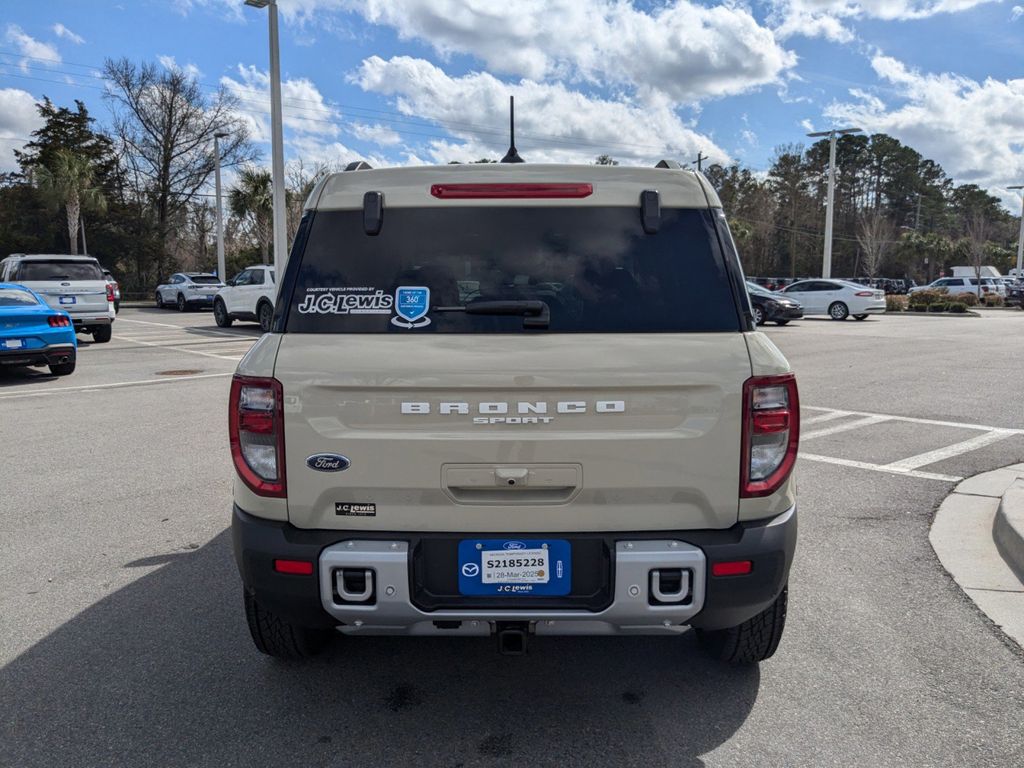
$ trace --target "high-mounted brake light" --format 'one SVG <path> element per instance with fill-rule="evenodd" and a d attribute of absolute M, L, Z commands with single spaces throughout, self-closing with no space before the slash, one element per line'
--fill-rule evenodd
<path fill-rule="evenodd" d="M 452 184 L 435 184 L 431 186 L 430 192 L 432 196 L 442 199 L 501 199 L 524 198 L 586 198 L 594 192 L 590 183 L 454 183 Z"/>
<path fill-rule="evenodd" d="M 776 492 L 790 476 L 796 461 L 799 439 L 799 402 L 795 376 L 788 374 L 749 378 L 744 384 L 740 496 L 744 498 L 763 497 Z"/>
<path fill-rule="evenodd" d="M 282 386 L 277 379 L 235 376 L 232 381 L 229 403 L 229 438 L 233 462 L 241 479 L 257 495 L 272 497 L 286 497 L 286 490 Z"/>

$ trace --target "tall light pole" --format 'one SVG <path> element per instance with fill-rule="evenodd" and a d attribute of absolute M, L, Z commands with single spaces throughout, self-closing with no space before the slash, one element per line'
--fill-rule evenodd
<path fill-rule="evenodd" d="M 827 193 L 827 210 L 822 272 L 822 277 L 828 279 L 831 275 L 832 243 L 834 210 L 835 171 L 836 161 L 836 142 L 838 136 L 862 132 L 861 129 L 852 127 L 821 132 L 807 133 L 808 137 L 816 138 L 828 136 L 830 141 L 829 162 L 829 171 Z"/>
<path fill-rule="evenodd" d="M 1022 211 L 1018 242 L 1016 272 L 1015 277 L 1019 280 L 1024 278 L 1024 272 L 1022 272 L 1022 263 L 1024 263 L 1024 192 L 1022 192 Z M 1024 185 L 1008 186 L 1008 190 L 1024 190 Z"/>
<path fill-rule="evenodd" d="M 219 139 L 230 135 L 225 132 L 215 132 L 214 137 L 215 167 L 215 186 L 216 208 L 215 222 L 216 224 L 217 276 L 223 283 L 226 279 L 226 274 L 223 222 L 222 213 L 221 159 L 219 149 Z"/>
<path fill-rule="evenodd" d="M 245 0 L 246 5 L 257 8 L 268 8 L 269 20 L 271 115 L 272 173 L 274 265 L 278 283 L 282 277 L 288 259 L 283 143 L 283 132 L 277 4 L 276 0 Z"/>

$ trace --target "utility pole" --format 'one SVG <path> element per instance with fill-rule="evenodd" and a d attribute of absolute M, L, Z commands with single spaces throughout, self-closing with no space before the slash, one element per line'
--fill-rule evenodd
<path fill-rule="evenodd" d="M 216 235 L 217 269 L 217 275 L 221 282 L 225 282 L 226 278 L 225 271 L 226 271 L 222 209 L 221 162 L 219 148 L 219 139 L 229 136 L 227 132 L 215 132 L 214 137 L 215 167 L 215 193 L 216 209 L 215 213 Z"/>
<path fill-rule="evenodd" d="M 836 150 L 836 144 L 838 136 L 861 132 L 860 128 L 844 128 L 821 132 L 807 133 L 808 137 L 816 138 L 828 136 L 830 142 L 829 155 L 829 170 L 827 192 L 827 202 L 825 236 L 822 272 L 822 277 L 826 279 L 831 277 L 832 246 L 833 232 Z"/>
<path fill-rule="evenodd" d="M 694 162 L 697 164 L 697 168 L 698 172 L 702 172 L 702 164 L 703 160 L 709 159 L 709 156 L 703 155 L 702 151 L 698 151 L 698 156 Z"/>
<path fill-rule="evenodd" d="M 272 161 L 273 227 L 274 263 L 276 279 L 280 285 L 288 257 L 283 142 L 282 107 L 279 40 L 278 31 L 278 10 L 276 0 L 245 0 L 245 4 L 257 8 L 268 8 L 269 26 L 270 61 L 271 127 Z"/>
<path fill-rule="evenodd" d="M 1022 191 L 1022 212 L 1019 232 L 1017 253 L 1016 276 L 1017 280 L 1024 279 L 1024 272 L 1022 272 L 1022 265 L 1024 265 L 1024 191 Z M 1008 186 L 1008 190 L 1024 190 L 1024 185 Z"/>

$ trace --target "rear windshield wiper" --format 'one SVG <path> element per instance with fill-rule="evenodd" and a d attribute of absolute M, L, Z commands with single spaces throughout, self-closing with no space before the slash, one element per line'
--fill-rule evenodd
<path fill-rule="evenodd" d="M 463 306 L 435 307 L 434 312 L 463 312 L 467 314 L 490 315 L 523 316 L 523 328 L 547 328 L 550 323 L 550 309 L 546 302 L 539 300 L 497 300 L 493 301 L 476 301 Z"/>

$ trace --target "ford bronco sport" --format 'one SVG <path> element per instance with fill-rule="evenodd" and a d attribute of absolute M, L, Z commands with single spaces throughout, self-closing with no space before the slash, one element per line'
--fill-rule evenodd
<path fill-rule="evenodd" d="M 796 542 L 795 466 L 799 421 L 796 381 L 785 358 L 754 325 L 740 264 L 718 198 L 703 176 L 664 161 L 655 168 L 496 164 L 372 170 L 365 163 L 322 180 L 309 198 L 281 285 L 271 328 L 241 361 L 230 390 L 229 427 L 234 468 L 233 543 L 251 636 L 260 651 L 278 657 L 310 656 L 334 634 L 496 635 L 503 653 L 523 652 L 531 634 L 677 634 L 693 628 L 714 657 L 737 663 L 758 662 L 774 654 L 784 629 L 788 576 Z"/>

